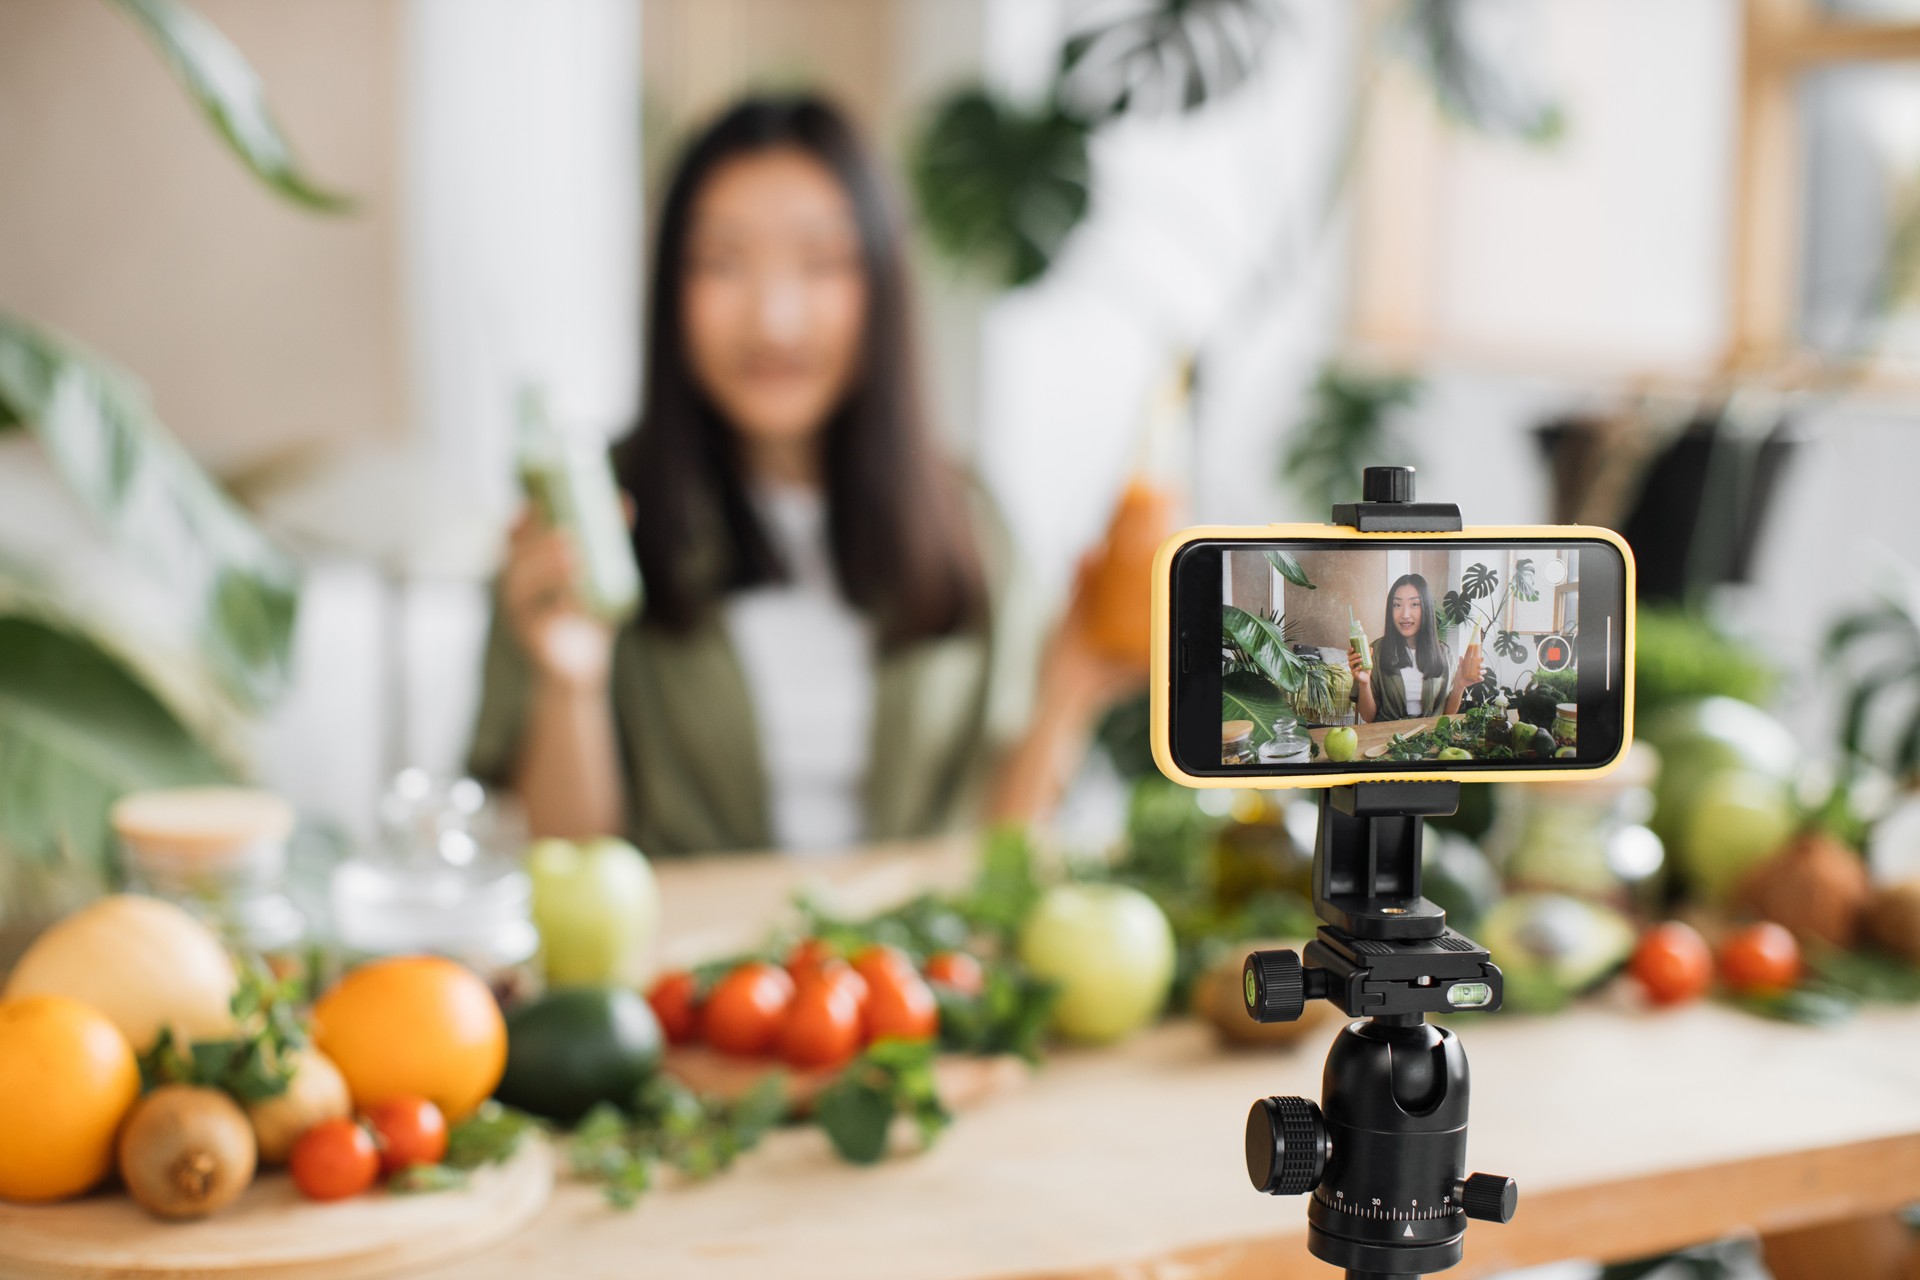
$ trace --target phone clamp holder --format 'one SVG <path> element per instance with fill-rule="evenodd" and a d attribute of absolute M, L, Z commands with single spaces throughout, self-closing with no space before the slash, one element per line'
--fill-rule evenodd
<path fill-rule="evenodd" d="M 1425 1015 L 1499 1007 L 1503 977 L 1485 949 L 1447 926 L 1445 913 L 1421 894 L 1423 819 L 1455 812 L 1457 782 L 1389 781 L 1339 786 L 1322 792 L 1313 868 L 1314 908 L 1323 925 L 1301 955 L 1287 950 L 1254 952 L 1245 962 L 1243 989 L 1248 1014 L 1261 1022 L 1295 1021 L 1309 999 L 1326 999 L 1355 1019 L 1338 1034 L 1326 1060 L 1321 1103 L 1298 1097 L 1261 1098 L 1248 1113 L 1245 1158 L 1255 1188 L 1276 1195 L 1310 1194 L 1308 1245 L 1314 1256 L 1346 1270 L 1348 1280 L 1394 1280 L 1446 1270 L 1460 1262 L 1468 1220 L 1509 1222 L 1517 1207 L 1517 1185 L 1509 1177 L 1465 1172 L 1469 1077 L 1465 1051 L 1452 1031 L 1426 1024 Z M 1367 468 L 1362 502 L 1334 506 L 1334 520 L 1366 531 L 1429 532 L 1461 529 L 1457 506 L 1414 503 L 1412 468 Z"/>

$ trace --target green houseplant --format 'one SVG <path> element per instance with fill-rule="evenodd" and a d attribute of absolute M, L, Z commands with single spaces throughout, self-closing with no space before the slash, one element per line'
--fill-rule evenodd
<path fill-rule="evenodd" d="M 266 707 L 286 686 L 300 577 L 293 560 L 269 541 L 163 427 L 134 377 L 65 336 L 0 309 L 0 434 L 19 429 L 33 435 L 53 470 L 125 559 L 156 583 L 190 617 L 191 642 L 183 653 L 166 653 L 75 590 L 16 562 L 0 560 L 0 867 L 66 862 L 96 877 L 111 868 L 107 807 L 131 788 L 223 780 L 241 772 L 240 731 L 248 716 Z M 304 210 L 338 213 L 349 203 L 306 179 L 268 108 L 259 79 L 236 48 L 198 13 L 174 0 L 108 0 L 143 31 L 229 149 L 269 190 Z"/>

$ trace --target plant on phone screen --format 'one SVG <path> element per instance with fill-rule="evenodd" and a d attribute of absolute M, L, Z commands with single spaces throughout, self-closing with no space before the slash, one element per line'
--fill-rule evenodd
<path fill-rule="evenodd" d="M 1333 700 L 1332 670 L 1324 663 L 1293 653 L 1292 646 L 1298 628 L 1277 609 L 1266 617 L 1229 604 L 1222 608 L 1222 680 L 1223 720 L 1246 719 L 1255 724 L 1254 745 L 1271 740 L 1273 720 L 1282 712 L 1298 705 L 1331 711 Z M 1269 548 L 1263 554 L 1269 565 L 1287 582 L 1311 591 L 1317 589 L 1293 555 Z"/>
<path fill-rule="evenodd" d="M 1517 662 L 1526 660 L 1528 649 L 1514 630 L 1494 628 L 1494 623 L 1510 598 L 1532 603 L 1539 600 L 1534 563 L 1529 557 L 1515 561 L 1511 579 L 1505 589 L 1501 589 L 1499 572 L 1484 563 L 1474 563 L 1463 572 L 1460 589 L 1448 591 L 1441 601 L 1438 612 L 1449 626 L 1475 625 L 1475 638 L 1494 630 L 1493 648 L 1496 654 Z M 1487 602 L 1481 609 L 1474 608 L 1477 601 Z"/>

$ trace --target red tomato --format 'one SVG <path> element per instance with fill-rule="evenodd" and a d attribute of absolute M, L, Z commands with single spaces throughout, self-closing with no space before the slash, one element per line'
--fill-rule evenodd
<path fill-rule="evenodd" d="M 891 1038 L 923 1040 L 932 1038 L 938 1031 L 938 1007 L 934 994 L 924 979 L 908 965 L 896 967 L 875 966 L 864 975 L 868 980 L 869 994 L 862 1012 L 863 1035 L 868 1042 Z"/>
<path fill-rule="evenodd" d="M 1800 949 L 1791 932 L 1777 923 L 1765 922 L 1741 928 L 1725 939 L 1719 950 L 1720 975 L 1728 988 L 1739 994 L 1772 994 L 1791 988 L 1799 978 L 1801 964 Z"/>
<path fill-rule="evenodd" d="M 442 1113 L 434 1103 L 424 1098 L 403 1096 L 388 1099 L 367 1109 L 364 1117 L 378 1140 L 382 1173 L 390 1174 L 411 1166 L 438 1163 L 445 1155 L 448 1143 L 448 1128 Z"/>
<path fill-rule="evenodd" d="M 1685 923 L 1670 920 L 1643 933 L 1630 961 L 1629 970 L 1654 1004 L 1663 1005 L 1682 1003 L 1700 997 L 1711 983 L 1713 968 L 1712 954 L 1707 944 L 1697 931 Z"/>
<path fill-rule="evenodd" d="M 293 1182 L 303 1195 L 313 1200 L 337 1200 L 356 1195 L 372 1186 L 380 1170 L 380 1155 L 373 1137 L 357 1122 L 346 1117 L 322 1121 L 307 1130 L 296 1142 L 290 1154 L 289 1169 Z"/>
<path fill-rule="evenodd" d="M 852 985 L 831 974 L 813 974 L 801 983 L 790 1005 L 780 1032 L 779 1055 L 789 1066 L 805 1070 L 840 1066 L 857 1054 L 862 1042 L 862 1008 Z M 845 976 L 859 983 L 858 975 L 847 969 Z"/>
<path fill-rule="evenodd" d="M 674 971 L 661 975 L 649 992 L 647 998 L 669 1043 L 676 1045 L 691 1044 L 699 1039 L 702 1008 L 694 975 L 684 971 Z"/>
<path fill-rule="evenodd" d="M 783 968 L 756 960 L 739 966 L 722 978 L 707 998 L 704 1013 L 704 1025 L 709 1045 L 722 1052 L 742 1056 L 758 1056 L 770 1053 L 776 1046 L 784 1017 L 794 994 L 794 983 Z"/>
<path fill-rule="evenodd" d="M 863 949 L 852 959 L 853 967 L 867 981 L 870 988 L 876 988 L 891 975 L 916 972 L 911 959 L 898 948 L 882 944 L 874 944 Z"/>
<path fill-rule="evenodd" d="M 978 995 L 984 989 L 984 973 L 978 960 L 964 952 L 946 951 L 932 955 L 925 968 L 925 976 L 929 981 L 949 987 L 968 995 Z"/>
<path fill-rule="evenodd" d="M 843 963 L 839 953 L 824 940 L 816 937 L 808 937 L 797 943 L 790 952 L 785 962 L 785 968 L 797 984 L 807 973 L 817 971 L 836 963 Z"/>

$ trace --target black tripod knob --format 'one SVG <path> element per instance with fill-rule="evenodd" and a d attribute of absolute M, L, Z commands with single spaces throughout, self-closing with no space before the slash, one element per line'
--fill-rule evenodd
<path fill-rule="evenodd" d="M 1457 1201 L 1468 1217 L 1475 1220 L 1505 1223 L 1511 1221 L 1517 1210 L 1518 1184 L 1511 1178 L 1492 1174 L 1476 1173 L 1463 1180 L 1456 1192 Z"/>
<path fill-rule="evenodd" d="M 1303 969 L 1299 956 L 1289 949 L 1251 952 L 1243 967 L 1243 995 L 1248 1015 L 1261 1023 L 1289 1022 L 1299 1019 L 1307 999 L 1325 997 L 1326 976 L 1320 969 Z"/>
<path fill-rule="evenodd" d="M 1363 469 L 1363 500 L 1372 503 L 1411 503 L 1414 498 L 1414 468 L 1407 466 L 1374 466 Z"/>
<path fill-rule="evenodd" d="M 1312 1100 L 1296 1097 L 1271 1097 L 1258 1100 L 1249 1111 L 1246 1132 L 1246 1154 L 1249 1176 L 1256 1190 L 1274 1195 L 1300 1195 L 1311 1191 L 1322 1179 L 1328 1154 L 1327 1136 L 1321 1110 Z"/>

